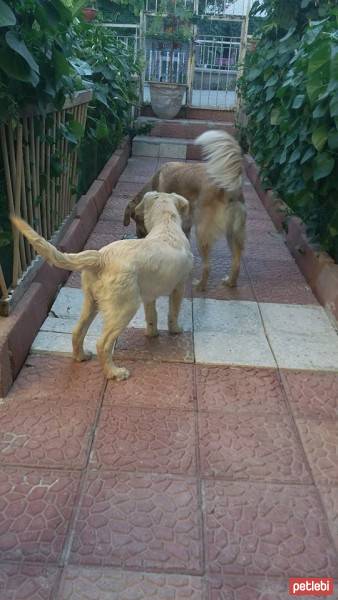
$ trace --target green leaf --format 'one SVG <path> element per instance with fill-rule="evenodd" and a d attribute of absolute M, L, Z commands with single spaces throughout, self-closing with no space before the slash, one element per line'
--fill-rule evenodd
<path fill-rule="evenodd" d="M 271 125 L 277 125 L 279 120 L 280 114 L 280 112 L 278 108 L 273 108 L 275 109 L 272 109 L 270 117 L 270 121 Z"/>
<path fill-rule="evenodd" d="M 321 151 L 325 145 L 328 137 L 328 131 L 325 125 L 321 125 L 321 126 L 315 129 L 312 134 L 312 142 L 315 147 L 318 151 Z"/>
<path fill-rule="evenodd" d="M 330 113 L 331 117 L 337 117 L 338 115 L 338 94 L 334 96 L 333 96 L 330 102 Z"/>
<path fill-rule="evenodd" d="M 292 104 L 292 108 L 297 109 L 301 107 L 304 103 L 305 97 L 305 95 L 297 95 L 294 99 Z"/>
<path fill-rule="evenodd" d="M 313 118 L 316 119 L 323 117 L 328 111 L 327 106 L 323 104 L 318 104 L 312 114 Z"/>
<path fill-rule="evenodd" d="M 330 149 L 334 150 L 338 149 L 338 132 L 336 131 L 330 131 L 328 135 L 328 145 Z"/>
<path fill-rule="evenodd" d="M 290 163 L 296 162 L 300 158 L 301 154 L 299 149 L 298 148 L 294 150 L 290 157 L 289 162 Z"/>
<path fill-rule="evenodd" d="M 316 153 L 313 147 L 309 147 L 302 157 L 301 164 L 303 164 L 305 163 L 312 158 Z"/>
<path fill-rule="evenodd" d="M 15 15 L 9 6 L 2 0 L 0 0 L 0 27 L 5 27 L 12 26 L 16 24 L 16 19 Z"/>
<path fill-rule="evenodd" d="M 313 178 L 315 182 L 326 177 L 331 173 L 334 167 L 335 163 L 334 159 L 327 153 L 323 153 L 316 156 L 314 163 L 314 169 Z"/>
<path fill-rule="evenodd" d="M 248 81 L 252 81 L 256 79 L 261 75 L 262 71 L 262 69 L 258 68 L 252 68 L 254 69 L 250 69 L 247 76 Z"/>
<path fill-rule="evenodd" d="M 61 78 L 61 77 L 69 74 L 71 70 L 68 62 L 65 57 L 61 52 L 56 49 L 54 49 L 53 56 L 53 61 L 57 79 Z"/>
<path fill-rule="evenodd" d="M 35 87 L 39 84 L 39 76 L 35 72 L 31 70 L 27 63 L 17 54 L 6 48 L 2 48 L 4 49 L 0 49 L 0 69 L 5 72 L 8 77 L 14 79 L 18 80 L 23 82 L 30 83 Z"/>
<path fill-rule="evenodd" d="M 7 31 L 5 38 L 8 45 L 11 49 L 22 57 L 26 62 L 32 70 L 39 74 L 39 67 L 34 58 L 23 41 L 19 40 L 16 36 L 12 31 Z"/>
<path fill-rule="evenodd" d="M 309 57 L 308 72 L 310 75 L 323 68 L 324 65 L 329 65 L 330 61 L 330 45 L 326 42 L 322 43 L 316 47 Z"/>
<path fill-rule="evenodd" d="M 279 80 L 279 78 L 277 74 L 273 75 L 266 81 L 265 87 L 267 87 L 275 85 Z"/>

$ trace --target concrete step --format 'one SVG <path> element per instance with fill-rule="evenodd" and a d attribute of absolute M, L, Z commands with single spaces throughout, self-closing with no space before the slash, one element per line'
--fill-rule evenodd
<path fill-rule="evenodd" d="M 186 160 L 202 160 L 200 147 L 195 145 L 192 139 L 167 137 L 143 136 L 139 135 L 133 139 L 132 150 L 132 155 L 136 156 L 177 159 Z"/>
<path fill-rule="evenodd" d="M 236 129 L 233 122 L 231 121 L 218 122 L 206 120 L 178 119 L 168 120 L 164 120 L 152 117 L 143 117 L 145 116 L 137 118 L 137 123 L 142 126 L 147 123 L 152 124 L 152 129 L 150 133 L 151 137 L 159 137 L 183 139 L 193 140 L 194 139 L 206 131 L 210 130 L 219 129 L 226 131 L 232 135 L 236 135 Z"/>

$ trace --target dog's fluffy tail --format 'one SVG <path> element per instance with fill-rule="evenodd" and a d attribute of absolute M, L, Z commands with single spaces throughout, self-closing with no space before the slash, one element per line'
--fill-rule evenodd
<path fill-rule="evenodd" d="M 11 220 L 14 225 L 29 241 L 37 253 L 47 260 L 51 264 L 62 269 L 80 271 L 87 269 L 96 268 L 100 266 L 101 262 L 101 254 L 95 250 L 89 250 L 77 253 L 78 254 L 64 253 L 58 250 L 35 231 L 22 219 L 12 215 Z"/>
<path fill-rule="evenodd" d="M 234 192 L 239 190 L 242 185 L 242 156 L 241 149 L 237 141 L 231 135 L 224 131 L 218 130 L 214 130 L 203 133 L 194 142 L 203 146 L 202 152 L 207 161 L 206 169 L 211 179 L 215 182 L 217 186 L 222 188 L 229 192 Z"/>

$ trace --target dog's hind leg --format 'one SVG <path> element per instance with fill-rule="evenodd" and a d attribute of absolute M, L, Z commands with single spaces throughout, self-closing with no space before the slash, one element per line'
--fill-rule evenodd
<path fill-rule="evenodd" d="M 157 320 L 156 301 L 145 304 L 144 305 L 145 316 L 146 320 L 146 335 L 149 337 L 155 337 L 159 335 L 157 324 Z"/>
<path fill-rule="evenodd" d="M 209 258 L 211 247 L 209 240 L 203 239 L 203 237 L 198 234 L 198 227 L 196 231 L 198 242 L 199 250 L 202 260 L 202 275 L 200 281 L 193 281 L 197 291 L 205 291 L 207 284 L 209 276 L 210 269 L 209 262 Z"/>
<path fill-rule="evenodd" d="M 185 281 L 176 287 L 173 291 L 169 298 L 168 328 L 170 334 L 177 334 L 182 333 L 183 329 L 178 325 L 178 318 L 184 294 Z"/>
<path fill-rule="evenodd" d="M 226 226 L 226 235 L 228 243 L 232 253 L 232 260 L 231 269 L 228 277 L 223 280 L 224 284 L 230 287 L 236 287 L 238 276 L 239 276 L 241 256 L 244 249 L 245 241 L 246 212 L 243 203 L 239 202 L 234 202 L 232 207 L 229 210 L 229 215 Z"/>
<path fill-rule="evenodd" d="M 89 328 L 97 313 L 97 307 L 94 298 L 89 290 L 84 290 L 84 300 L 81 313 L 80 318 L 72 333 L 73 358 L 79 362 L 91 359 L 91 353 L 85 352 L 83 347 L 84 339 Z"/>
<path fill-rule="evenodd" d="M 129 371 L 125 368 L 120 368 L 114 365 L 112 358 L 112 354 L 115 342 L 117 338 L 124 330 L 139 308 L 141 301 L 138 296 L 131 300 L 131 298 L 126 306 L 125 297 L 119 299 L 118 303 L 114 302 L 111 298 L 104 303 L 104 307 L 100 302 L 100 309 L 104 316 L 104 326 L 102 334 L 97 343 L 97 351 L 98 357 L 102 365 L 105 376 L 109 379 L 123 380 L 129 378 Z"/>

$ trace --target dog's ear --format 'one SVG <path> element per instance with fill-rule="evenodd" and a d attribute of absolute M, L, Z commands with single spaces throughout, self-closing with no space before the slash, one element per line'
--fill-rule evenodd
<path fill-rule="evenodd" d="M 123 223 L 126 228 L 130 223 L 132 213 L 132 209 L 130 203 L 129 203 L 126 208 L 124 214 L 124 216 Z"/>
<path fill-rule="evenodd" d="M 135 214 L 138 216 L 144 216 L 144 212 L 147 204 L 149 204 L 149 202 L 154 200 L 158 198 L 160 194 L 156 191 L 152 191 L 150 192 L 145 193 L 141 201 L 135 208 Z"/>
<path fill-rule="evenodd" d="M 174 198 L 175 205 L 178 211 L 182 216 L 186 216 L 189 214 L 190 206 L 190 205 L 187 199 L 182 196 L 175 193 L 171 193 Z"/>

